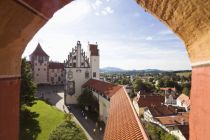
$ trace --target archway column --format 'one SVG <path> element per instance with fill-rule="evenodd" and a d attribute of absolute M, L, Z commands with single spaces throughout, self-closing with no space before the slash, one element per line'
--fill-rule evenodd
<path fill-rule="evenodd" d="M 0 29 L 0 39 L 1 37 L 0 46 L 0 140 L 15 140 L 19 139 L 19 109 L 20 81 L 21 56 L 27 44 L 32 38 L 39 29 L 51 18 L 55 11 L 56 11 L 71 1 L 72 0 L 61 0 L 57 1 L 53 0 L 2 0 L 0 3 L 0 9 L 4 9 L 0 11 L 0 22 L 1 20 Z"/>

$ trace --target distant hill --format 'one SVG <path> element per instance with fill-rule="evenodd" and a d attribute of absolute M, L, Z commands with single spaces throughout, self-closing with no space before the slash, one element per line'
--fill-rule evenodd
<path fill-rule="evenodd" d="M 103 67 L 105 68 L 101 68 L 100 71 L 103 72 L 119 72 L 126 71 L 120 68 L 114 67 Z"/>

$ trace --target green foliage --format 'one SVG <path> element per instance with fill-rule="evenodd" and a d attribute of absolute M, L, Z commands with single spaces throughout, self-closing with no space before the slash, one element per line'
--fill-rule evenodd
<path fill-rule="evenodd" d="M 72 120 L 72 114 L 67 114 L 67 112 L 64 116 L 66 122 L 71 122 Z"/>
<path fill-rule="evenodd" d="M 98 106 L 98 101 L 97 100 L 94 96 L 91 90 L 87 89 L 84 89 L 83 93 L 79 96 L 77 100 L 78 100 L 78 104 L 82 107 L 89 106 L 87 107 L 92 107 L 93 108 Z"/>
<path fill-rule="evenodd" d="M 36 91 L 36 87 L 33 81 L 32 76 L 31 69 L 29 64 L 26 60 L 25 57 L 23 60 L 22 58 L 21 71 L 21 83 L 20 100 L 20 105 L 23 106 L 21 105 L 32 106 L 34 103 L 35 99 L 34 95 Z"/>
<path fill-rule="evenodd" d="M 151 92 L 153 92 L 155 89 L 155 87 L 151 84 L 147 82 L 144 82 L 140 79 L 136 79 L 134 82 L 133 86 L 134 88 L 135 93 L 136 92 L 140 91 L 144 91 L 148 93 Z"/>
<path fill-rule="evenodd" d="M 85 135 L 81 129 L 82 128 L 80 128 L 73 122 L 72 121 L 70 122 L 64 121 L 66 122 L 61 123 L 56 129 L 52 131 L 49 137 L 49 140 L 87 140 L 86 136 Z"/>
<path fill-rule="evenodd" d="M 151 139 L 152 140 L 176 140 L 178 139 L 174 136 L 168 133 L 164 130 L 158 126 L 154 124 L 150 123 L 146 123 L 145 126 L 146 129 Z"/>
<path fill-rule="evenodd" d="M 26 107 L 27 111 L 26 109 L 25 114 L 21 113 L 21 122 L 20 126 L 21 126 L 20 136 L 20 140 L 47 140 L 49 137 L 49 135 L 53 129 L 55 129 L 60 123 L 64 121 L 64 113 L 59 110 L 58 109 L 47 104 L 43 101 L 39 100 L 36 100 L 35 104 L 31 107 Z"/>

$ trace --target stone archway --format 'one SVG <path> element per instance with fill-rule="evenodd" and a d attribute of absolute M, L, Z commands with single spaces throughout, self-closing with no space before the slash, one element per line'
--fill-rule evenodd
<path fill-rule="evenodd" d="M 185 43 L 191 62 L 192 68 L 191 110 L 190 119 L 190 139 L 204 139 L 210 137 L 210 109 L 209 105 L 210 95 L 210 22 L 210 1 L 208 0 L 161 0 L 137 0 L 137 3 L 147 11 L 151 13 L 171 28 Z M 22 53 L 27 44 L 38 30 L 52 17 L 53 13 L 71 1 L 71 0 L 13 0 L 2 0 L 0 3 L 1 12 L 0 10 L 0 35 L 1 39 L 0 44 L 0 125 L 0 139 L 18 139 L 19 131 L 19 96 L 20 74 L 20 62 Z"/>
<path fill-rule="evenodd" d="M 190 140 L 198 139 L 202 140 L 210 137 L 210 115 L 206 115 L 210 113 L 210 106 L 209 102 L 210 98 L 210 41 L 210 1 L 206 0 L 159 0 L 137 0 L 137 3 L 141 6 L 168 26 L 184 41 L 191 62 L 192 70 L 192 85 L 190 101 L 191 100 L 190 125 Z"/>

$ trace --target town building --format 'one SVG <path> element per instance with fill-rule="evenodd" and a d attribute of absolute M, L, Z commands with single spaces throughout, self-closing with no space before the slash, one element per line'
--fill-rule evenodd
<path fill-rule="evenodd" d="M 38 85 L 42 84 L 47 85 L 64 85 L 65 77 L 64 64 L 62 63 L 49 61 L 49 55 L 44 51 L 39 43 L 38 44 L 36 48 L 32 53 L 30 56 L 30 63 L 31 65 L 33 78 L 36 84 Z"/>
<path fill-rule="evenodd" d="M 181 94 L 177 99 L 177 106 L 184 107 L 186 111 L 189 111 L 190 109 L 190 99 L 187 95 L 183 94 Z"/>
<path fill-rule="evenodd" d="M 88 51 L 86 54 L 85 52 L 82 48 L 80 41 L 79 42 L 78 40 L 76 45 L 69 54 L 67 58 L 64 62 L 66 75 L 65 74 L 66 79 L 65 88 L 65 104 L 75 104 L 77 103 L 77 99 L 82 92 L 82 85 L 86 83 L 89 79 L 98 79 L 99 81 L 99 52 L 98 45 L 96 44 L 88 44 Z"/>

